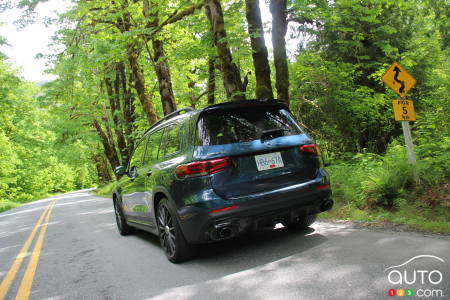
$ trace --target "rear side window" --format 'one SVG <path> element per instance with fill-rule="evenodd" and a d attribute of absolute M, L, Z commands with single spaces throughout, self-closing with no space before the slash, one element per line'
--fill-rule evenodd
<path fill-rule="evenodd" d="M 145 149 L 147 142 L 147 138 L 145 138 L 140 141 L 133 154 L 129 165 L 131 167 L 136 166 L 134 167 L 139 167 L 143 165 L 144 161 L 144 155 Z"/>
<path fill-rule="evenodd" d="M 163 157 L 178 152 L 180 149 L 180 124 L 174 124 L 165 128 L 164 138 L 162 143 L 161 146 L 159 157 Z"/>
<path fill-rule="evenodd" d="M 160 143 L 163 131 L 164 130 L 158 130 L 150 135 L 149 138 L 147 149 L 147 155 L 146 153 L 149 162 L 151 163 L 155 162 L 158 158 L 158 152 L 160 147 Z"/>
<path fill-rule="evenodd" d="M 197 124 L 198 140 L 197 144 L 205 146 L 245 142 L 255 140 L 282 136 L 295 135 L 303 133 L 301 129 L 288 111 L 284 109 L 258 107 L 260 108 L 250 108 L 214 111 L 203 114 Z"/>

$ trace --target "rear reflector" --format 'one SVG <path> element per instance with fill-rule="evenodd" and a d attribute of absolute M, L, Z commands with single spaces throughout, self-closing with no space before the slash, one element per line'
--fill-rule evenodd
<path fill-rule="evenodd" d="M 210 211 L 210 213 L 215 213 L 231 210 L 235 209 L 239 206 L 236 205 L 231 206 L 227 207 L 214 210 Z"/>
<path fill-rule="evenodd" d="M 300 151 L 301 152 L 307 154 L 311 154 L 317 156 L 321 155 L 320 154 L 320 149 L 318 145 L 314 144 L 310 144 L 308 145 L 302 145 L 298 147 Z"/>
<path fill-rule="evenodd" d="M 222 158 L 214 159 L 211 160 L 194 162 L 177 166 L 175 170 L 176 177 L 180 179 L 202 176 L 213 174 L 223 171 L 229 166 L 231 165 L 231 158 L 227 157 Z"/>
<path fill-rule="evenodd" d="M 330 188 L 330 184 L 326 184 L 324 185 L 320 185 L 316 187 L 316 190 L 320 190 Z"/>

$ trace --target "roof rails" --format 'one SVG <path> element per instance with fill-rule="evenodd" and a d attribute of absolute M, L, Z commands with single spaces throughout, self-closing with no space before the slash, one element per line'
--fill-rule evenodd
<path fill-rule="evenodd" d="M 161 119 L 156 122 L 152 125 L 150 127 L 146 132 L 146 133 L 155 127 L 163 122 L 175 117 L 183 113 L 194 111 L 196 109 L 194 109 L 190 107 L 186 107 L 177 110 L 165 116 Z"/>

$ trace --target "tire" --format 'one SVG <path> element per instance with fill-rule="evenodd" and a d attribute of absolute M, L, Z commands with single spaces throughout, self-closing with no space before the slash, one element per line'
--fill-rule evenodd
<path fill-rule="evenodd" d="M 117 205 L 117 201 L 114 201 L 114 206 L 116 222 L 119 233 L 123 236 L 129 235 L 135 231 L 135 228 L 128 225 L 125 218 L 122 210 L 118 204 Z"/>
<path fill-rule="evenodd" d="M 309 215 L 305 217 L 301 218 L 300 217 L 297 221 L 291 222 L 283 222 L 283 224 L 286 228 L 291 229 L 305 229 L 307 228 L 315 222 L 317 218 L 317 214 L 312 214 L 314 215 Z"/>
<path fill-rule="evenodd" d="M 191 259 L 195 253 L 193 245 L 188 244 L 182 232 L 174 212 L 170 208 L 168 200 L 164 198 L 158 203 L 157 216 L 157 220 L 159 236 L 161 245 L 169 261 L 176 263 L 182 262 Z"/>

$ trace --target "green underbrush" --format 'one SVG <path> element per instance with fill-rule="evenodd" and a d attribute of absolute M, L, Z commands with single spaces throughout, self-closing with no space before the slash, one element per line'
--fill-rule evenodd
<path fill-rule="evenodd" d="M 16 207 L 21 205 L 22 204 L 18 202 L 14 202 L 9 200 L 2 200 L 4 201 L 0 201 L 0 212 L 2 212 Z"/>
<path fill-rule="evenodd" d="M 383 156 L 367 153 L 362 153 L 355 155 L 349 159 L 335 162 L 328 170 L 331 176 L 333 195 L 336 205 L 331 211 L 321 215 L 326 218 L 367 221 L 387 221 L 408 225 L 419 230 L 446 233 L 450 233 L 450 180 L 450 161 L 449 154 L 450 150 L 449 141 L 444 139 L 444 141 L 423 147 L 417 147 L 418 159 L 416 171 L 420 182 L 415 182 L 413 168 L 407 161 L 404 147 L 397 144 L 391 145 L 387 153 Z M 433 150 L 432 155 L 427 151 L 431 146 Z"/>

